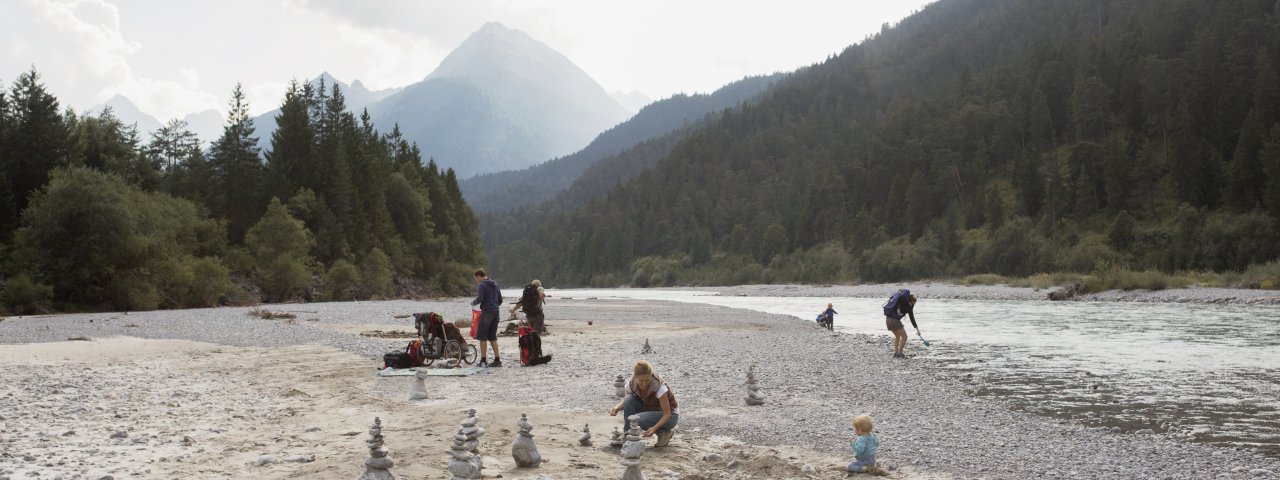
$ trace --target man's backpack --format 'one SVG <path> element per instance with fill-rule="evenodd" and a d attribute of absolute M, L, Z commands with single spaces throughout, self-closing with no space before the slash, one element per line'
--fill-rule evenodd
<path fill-rule="evenodd" d="M 892 295 L 889 299 L 883 306 L 884 314 L 886 317 L 890 317 L 899 319 L 903 316 L 898 311 L 897 305 L 902 299 L 910 296 L 909 290 L 905 289 L 900 289 Z"/>
<path fill-rule="evenodd" d="M 520 302 L 525 313 L 540 313 L 542 310 L 541 299 L 539 295 L 538 286 L 531 284 L 524 286 Z"/>
<path fill-rule="evenodd" d="M 425 359 L 423 355 L 422 342 L 419 338 L 411 341 L 407 347 L 405 353 L 409 356 L 411 367 L 422 366 L 424 363 Z"/>

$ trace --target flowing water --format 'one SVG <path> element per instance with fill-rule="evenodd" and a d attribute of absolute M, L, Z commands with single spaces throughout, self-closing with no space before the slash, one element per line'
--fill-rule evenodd
<path fill-rule="evenodd" d="M 922 299 L 915 309 L 921 331 L 932 347 L 925 349 L 904 318 L 912 338 L 907 353 L 942 366 L 968 382 L 973 395 L 1001 397 L 1012 402 L 1012 407 L 1127 432 L 1169 432 L 1198 441 L 1219 445 L 1256 448 L 1272 456 L 1280 456 L 1280 306 L 1152 303 L 1012 301 Z M 881 307 L 885 298 L 721 296 L 715 292 L 631 289 L 549 290 L 554 297 L 646 299 L 708 304 L 793 316 L 812 322 L 830 301 L 837 312 L 834 329 L 844 332 L 885 336 L 886 356 L 890 355 Z"/>

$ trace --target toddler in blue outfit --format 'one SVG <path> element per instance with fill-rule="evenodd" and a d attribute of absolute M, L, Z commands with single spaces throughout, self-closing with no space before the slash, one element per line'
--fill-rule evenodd
<path fill-rule="evenodd" d="M 862 415 L 853 419 L 852 423 L 856 436 L 850 443 L 856 460 L 847 466 L 847 471 L 851 473 L 867 473 L 877 475 L 888 475 L 887 471 L 877 465 L 876 456 L 880 442 L 878 436 L 872 433 L 873 429 L 873 422 L 871 416 Z"/>

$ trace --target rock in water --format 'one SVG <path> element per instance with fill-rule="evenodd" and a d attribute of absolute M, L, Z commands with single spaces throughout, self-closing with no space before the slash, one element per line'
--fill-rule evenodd
<path fill-rule="evenodd" d="M 427 399 L 427 393 L 425 384 L 425 380 L 427 376 L 427 372 L 421 370 L 416 372 L 414 376 L 415 378 L 409 396 L 411 400 Z"/>
<path fill-rule="evenodd" d="M 394 480 L 394 477 L 389 470 L 395 464 L 388 456 L 388 451 L 383 445 L 383 438 L 381 432 L 381 422 L 379 417 L 375 417 L 374 425 L 369 429 L 370 437 L 365 441 L 370 451 L 370 456 L 365 462 L 366 469 L 364 473 L 360 476 L 358 480 Z"/>
<path fill-rule="evenodd" d="M 645 480 L 640 468 L 640 460 L 644 453 L 645 445 L 640 436 L 640 429 L 638 424 L 639 418 L 637 414 L 627 418 L 631 426 L 626 436 L 626 441 L 621 450 L 621 454 L 623 458 L 621 462 L 625 469 L 620 480 Z"/>
<path fill-rule="evenodd" d="M 579 442 L 580 446 L 592 446 L 591 435 L 589 428 L 589 424 L 585 425 L 581 435 L 579 438 Z"/>
<path fill-rule="evenodd" d="M 536 467 L 540 464 L 542 460 L 540 455 L 533 440 L 531 432 L 533 426 L 527 419 L 526 415 L 522 414 L 521 418 L 517 421 L 518 433 L 512 444 L 512 455 L 515 462 L 518 467 Z"/>

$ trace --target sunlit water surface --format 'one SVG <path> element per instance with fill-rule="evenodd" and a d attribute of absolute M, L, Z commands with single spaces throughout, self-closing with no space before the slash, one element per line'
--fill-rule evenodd
<path fill-rule="evenodd" d="M 922 333 L 932 346 L 926 349 L 906 323 L 913 338 L 908 353 L 952 371 L 967 382 L 974 395 L 1004 397 L 1017 408 L 1127 432 L 1169 432 L 1217 445 L 1256 447 L 1271 455 L 1280 455 L 1280 306 L 1153 303 L 1012 301 L 922 299 L 915 311 Z M 889 337 L 880 308 L 884 298 L 723 296 L 713 292 L 689 290 L 592 289 L 547 291 L 555 297 L 640 299 L 709 304 L 792 316 L 811 321 L 831 302 L 837 312 L 835 330 Z M 517 290 L 503 293 L 518 296 Z"/>

